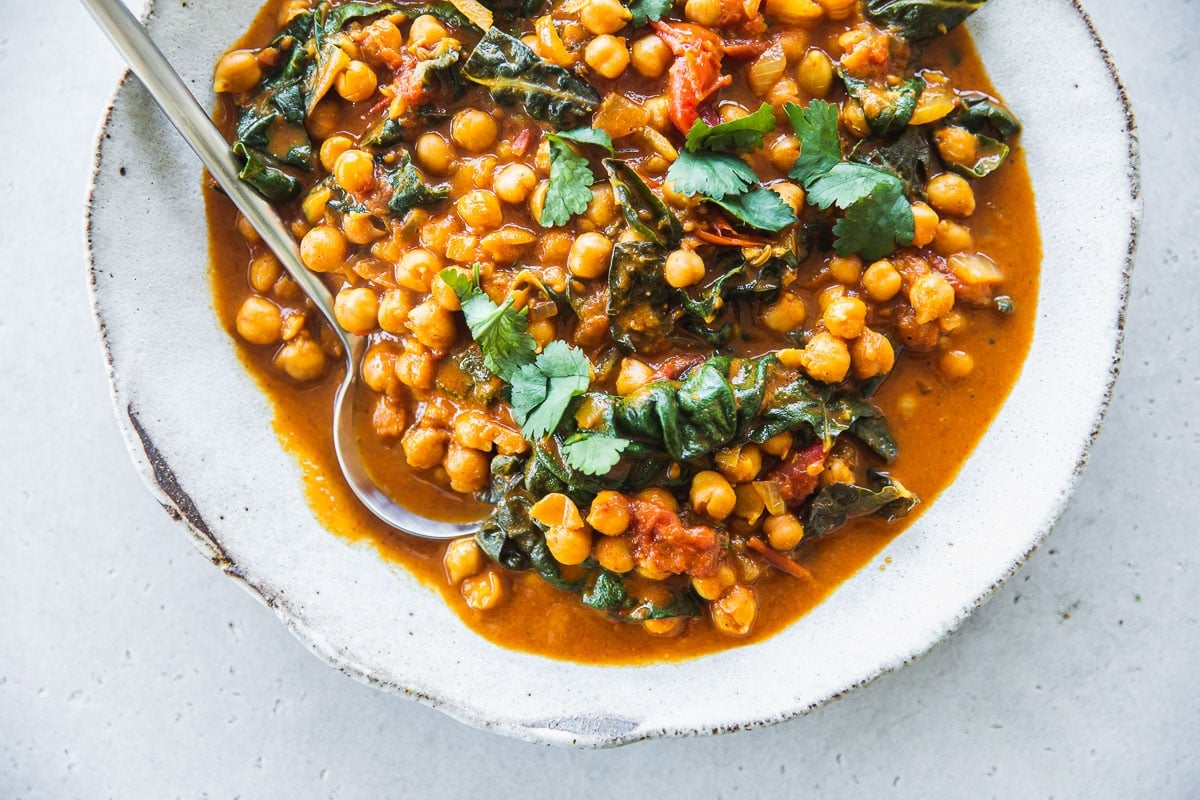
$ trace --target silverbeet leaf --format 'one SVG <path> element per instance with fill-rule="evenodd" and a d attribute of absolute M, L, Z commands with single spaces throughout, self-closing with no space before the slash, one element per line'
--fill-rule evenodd
<path fill-rule="evenodd" d="M 682 225 L 677 217 L 626 162 L 610 158 L 602 161 L 610 180 L 615 195 L 628 224 L 642 236 L 662 247 L 673 249 L 678 245 L 683 233 Z"/>
<path fill-rule="evenodd" d="M 914 115 L 918 100 L 925 86 L 924 81 L 918 77 L 910 78 L 893 87 L 878 81 L 867 81 L 855 78 L 842 71 L 842 78 L 848 92 L 861 106 L 870 129 L 876 137 L 885 137 L 903 132 Z"/>
<path fill-rule="evenodd" d="M 894 28 L 910 41 L 921 41 L 934 38 L 956 27 L 985 5 L 988 0 L 867 0 L 865 11 L 868 18 L 877 25 L 889 26 Z"/>
<path fill-rule="evenodd" d="M 876 476 L 883 484 L 877 489 L 853 484 L 835 483 L 824 488 L 811 502 L 805 526 L 806 535 L 821 536 L 839 527 L 852 519 L 865 516 L 878 516 L 890 522 L 906 517 L 920 502 L 916 495 L 885 474 L 880 473 Z"/>
<path fill-rule="evenodd" d="M 507 107 L 520 106 L 532 117 L 560 128 L 579 127 L 599 105 L 601 98 L 593 87 L 567 70 L 541 58 L 519 40 L 493 27 L 487 31 L 463 66 L 462 73 L 468 79 L 487 88 L 496 102 Z"/>
<path fill-rule="evenodd" d="M 240 140 L 233 147 L 233 153 L 244 161 L 238 177 L 249 184 L 268 200 L 275 202 L 291 199 L 299 193 L 301 187 L 298 180 L 268 163 L 267 159 L 248 149 Z"/>

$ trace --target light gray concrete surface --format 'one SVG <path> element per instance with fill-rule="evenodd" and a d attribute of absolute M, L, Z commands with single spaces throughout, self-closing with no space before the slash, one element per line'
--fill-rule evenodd
<path fill-rule="evenodd" d="M 0 1 L 0 414 L 0 798 L 649 797 L 661 798 L 852 797 L 1186 798 L 1200 796 L 1200 697 L 1195 680 L 1200 659 L 1200 490 L 1199 313 L 1200 107 L 1195 101 L 1200 5 L 1194 0 L 1088 0 L 1087 6 L 1129 86 L 1141 131 L 1146 212 L 1129 313 L 1124 368 L 1108 420 L 1071 507 L 1044 547 L 960 632 L 913 665 L 807 717 L 774 728 L 712 739 L 661 741 L 605 752 L 573 752 L 518 743 L 466 728 L 428 709 L 360 686 L 313 658 L 265 609 L 203 559 L 145 491 L 130 465 L 113 419 L 84 285 L 80 221 L 96 121 L 121 68 L 79 7 L 65 0 Z"/>

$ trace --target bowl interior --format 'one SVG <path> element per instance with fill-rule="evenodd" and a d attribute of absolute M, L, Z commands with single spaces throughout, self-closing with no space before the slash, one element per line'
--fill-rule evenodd
<path fill-rule="evenodd" d="M 116 407 L 134 461 L 152 490 L 212 559 L 264 600 L 313 652 L 360 680 L 422 700 L 474 725 L 533 740 L 607 746 L 652 736 L 716 732 L 777 721 L 803 712 L 912 659 L 942 638 L 1024 561 L 1061 513 L 1098 429 L 1114 377 L 1139 207 L 1135 135 L 1122 88 L 1083 11 L 1069 0 L 1009 0 L 990 5 L 969 23 L 995 84 L 1026 123 L 1023 138 L 1037 197 L 1045 249 L 1038 320 L 1030 355 L 1013 394 L 956 481 L 921 519 L 880 554 L 888 568 L 866 567 L 810 615 L 768 641 L 681 663 L 640 667 L 591 667 L 500 649 L 470 632 L 432 591 L 378 558 L 372 548 L 350 544 L 321 528 L 304 502 L 299 466 L 280 447 L 270 424 L 271 411 L 215 320 L 207 277 L 207 242 L 198 163 L 134 79 L 120 86 L 100 139 L 88 223 L 93 301 L 107 353 Z M 259 0 L 210 0 L 200 3 L 162 4 L 149 19 L 151 32 L 204 105 L 211 105 L 210 65 L 250 22 Z M 1055 53 L 1054 70 L 1029 53 Z M 742 677 L 757 675 L 752 692 Z"/>

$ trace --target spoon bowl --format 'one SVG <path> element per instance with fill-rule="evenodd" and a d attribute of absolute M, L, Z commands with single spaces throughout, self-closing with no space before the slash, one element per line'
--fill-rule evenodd
<path fill-rule="evenodd" d="M 240 169 L 225 139 L 133 14 L 118 0 L 81 0 L 166 116 L 277 258 L 338 338 L 345 360 L 345 374 L 336 394 L 332 421 L 336 456 L 342 473 L 354 494 L 373 515 L 400 532 L 421 538 L 441 540 L 470 535 L 479 530 L 479 523 L 454 523 L 432 520 L 410 511 L 380 489 L 363 464 L 354 427 L 354 396 L 366 343 L 362 337 L 346 333 L 335 319 L 332 294 L 322 281 L 303 265 L 297 243 L 274 208 L 239 178 Z"/>

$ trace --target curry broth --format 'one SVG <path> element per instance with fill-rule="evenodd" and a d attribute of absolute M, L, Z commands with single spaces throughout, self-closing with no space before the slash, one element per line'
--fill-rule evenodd
<path fill-rule="evenodd" d="M 888 542 L 919 516 L 920 508 L 906 520 L 890 524 L 874 518 L 858 519 L 820 540 L 803 542 L 796 556 L 815 577 L 811 584 L 769 569 L 755 584 L 760 610 L 752 634 L 736 640 L 707 625 L 691 625 L 683 637 L 652 637 L 639 625 L 616 622 L 579 604 L 577 596 L 555 590 L 532 573 L 512 574 L 509 600 L 488 612 L 469 609 L 457 587 L 447 585 L 441 561 L 445 544 L 401 536 L 377 520 L 357 502 L 342 478 L 332 451 L 332 400 L 341 372 L 334 370 L 318 383 L 301 386 L 274 370 L 269 349 L 245 345 L 235 334 L 234 319 L 247 291 L 248 246 L 235 231 L 235 208 L 222 194 L 204 186 L 210 237 L 210 272 L 217 315 L 236 343 L 240 357 L 272 402 L 276 435 L 301 466 L 308 502 L 323 525 L 347 540 L 372 543 L 385 558 L 400 564 L 439 594 L 472 630 L 498 645 L 548 656 L 596 664 L 627 664 L 688 658 L 768 638 L 810 610 L 841 583 L 870 562 Z M 891 422 L 900 455 L 890 470 L 929 505 L 952 480 L 992 420 L 1018 376 L 1033 334 L 1041 253 L 1032 188 L 1019 142 L 1003 169 L 974 183 L 979 208 L 970 220 L 979 251 L 988 254 L 1007 271 L 1003 289 L 1014 301 L 1014 313 L 975 312 L 966 331 L 956 333 L 954 346 L 974 355 L 977 366 L 966 378 L 945 379 L 936 368 L 937 353 L 904 353 L 874 400 Z M 396 446 L 383 442 L 373 430 L 365 410 L 360 413 L 363 454 L 379 483 L 416 511 L 448 519 L 478 519 L 487 508 L 441 488 L 410 469 Z M 958 84 L 993 92 L 966 29 L 960 28 L 936 41 L 924 56 L 924 66 L 946 72 Z M 272 37 L 279 1 L 266 6 L 238 46 L 260 46 Z M 215 118 L 227 132 L 233 127 L 232 105 L 222 99 Z M 916 397 L 915 411 L 906 419 L 901 409 Z"/>

